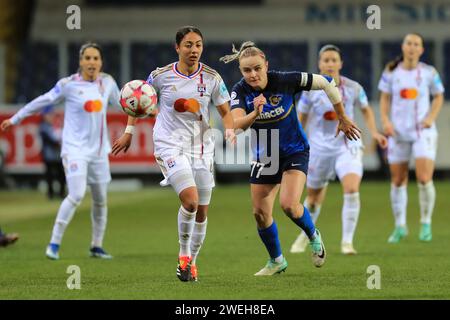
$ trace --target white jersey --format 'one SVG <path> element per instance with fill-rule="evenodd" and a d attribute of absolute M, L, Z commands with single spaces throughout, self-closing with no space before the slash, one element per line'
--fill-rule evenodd
<path fill-rule="evenodd" d="M 356 141 L 348 140 L 342 132 L 335 138 L 338 122 L 336 113 L 332 104 L 326 94 L 323 90 L 312 90 L 303 92 L 297 104 L 297 112 L 308 114 L 308 138 L 311 148 L 311 152 L 315 152 L 328 155 L 337 154 L 341 152 L 343 148 L 347 148 L 349 145 L 354 146 L 362 147 L 362 143 L 360 139 Z M 369 108 L 367 96 L 362 86 L 357 82 L 343 76 L 340 77 L 339 88 L 346 115 L 353 120 L 354 116 L 354 108 Z"/>
<path fill-rule="evenodd" d="M 151 73 L 147 81 L 153 85 L 158 94 L 159 111 L 153 132 L 155 154 L 160 154 L 168 150 L 177 154 L 183 153 L 194 157 L 211 156 L 214 152 L 214 135 L 204 134 L 210 127 L 209 123 L 210 119 L 209 109 L 223 104 L 231 100 L 228 91 L 221 77 L 216 71 L 201 63 L 197 71 L 189 76 L 181 74 L 177 69 L 177 63 L 173 63 L 161 68 L 158 68 Z M 175 105 L 182 105 L 187 99 L 198 102 L 200 107 L 198 111 L 193 110 L 182 112 L 176 110 Z"/>
<path fill-rule="evenodd" d="M 65 104 L 64 123 L 62 139 L 62 144 L 61 157 L 68 156 L 72 158 L 91 160 L 100 157 L 106 156 L 111 150 L 107 129 L 106 114 L 108 103 L 119 107 L 119 90 L 115 81 L 110 75 L 101 72 L 95 81 L 87 81 L 82 78 L 80 74 L 74 74 L 58 81 L 56 85 L 48 92 L 38 97 L 23 107 L 13 116 L 11 120 L 13 124 L 17 124 L 25 118 L 44 109 L 47 106 L 56 104 L 64 100 Z"/>
<path fill-rule="evenodd" d="M 444 92 L 444 88 L 438 73 L 435 68 L 420 61 L 416 68 L 409 70 L 403 68 L 401 63 L 392 71 L 384 71 L 378 85 L 379 90 L 391 95 L 391 107 L 390 118 L 393 124 L 397 139 L 404 141 L 414 141 L 418 139 L 422 130 L 421 123 L 426 117 L 430 110 L 430 95 L 436 95 Z M 436 131 L 435 123 L 430 129 Z"/>

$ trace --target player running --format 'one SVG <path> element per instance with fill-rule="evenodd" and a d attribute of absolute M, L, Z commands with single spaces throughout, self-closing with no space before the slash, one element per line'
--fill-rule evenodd
<path fill-rule="evenodd" d="M 402 45 L 402 55 L 387 65 L 379 82 L 381 119 L 385 133 L 388 137 L 388 159 L 391 175 L 391 204 L 395 222 L 395 229 L 387 241 L 391 243 L 397 243 L 408 234 L 406 219 L 408 171 L 408 165 L 412 154 L 415 158 L 416 178 L 418 183 L 421 227 L 419 237 L 420 241 L 432 241 L 431 223 L 436 194 L 433 182 L 434 162 L 436 157 L 438 136 L 435 121 L 442 107 L 444 98 L 444 88 L 439 75 L 434 67 L 419 61 L 424 51 L 423 38 L 414 32 L 405 36 Z M 433 98 L 430 105 L 430 94 Z"/>
<path fill-rule="evenodd" d="M 222 118 L 227 141 L 235 142 L 233 118 L 229 109 L 229 93 L 220 75 L 214 70 L 199 61 L 203 50 L 203 35 L 197 27 L 187 26 L 179 29 L 176 35 L 176 50 L 179 56 L 179 60 L 164 67 L 158 68 L 151 73 L 147 81 L 154 86 L 158 94 L 159 111 L 153 132 L 156 159 L 165 178 L 161 183 L 162 187 L 171 184 L 182 203 L 178 211 L 178 231 L 180 248 L 178 257 L 177 276 L 182 281 L 198 281 L 198 272 L 196 260 L 206 235 L 208 209 L 214 184 L 213 169 L 214 142 L 213 136 L 209 134 L 209 108 L 216 107 Z M 113 153 L 117 154 L 122 150 L 127 151 L 133 135 L 125 133 L 113 144 Z"/>
<path fill-rule="evenodd" d="M 55 260 L 59 259 L 59 250 L 64 233 L 76 210 L 84 197 L 87 185 L 91 187 L 92 199 L 91 217 L 92 221 L 92 239 L 89 256 L 98 258 L 109 259 L 113 257 L 103 250 L 103 242 L 107 221 L 107 186 L 111 179 L 108 155 L 111 150 L 106 121 L 106 112 L 109 103 L 119 108 L 119 90 L 115 81 L 110 75 L 101 72 L 103 55 L 100 47 L 94 43 L 86 43 L 79 50 L 79 72 L 58 81 L 50 91 L 38 97 L 23 107 L 11 118 L 3 121 L 0 130 L 4 131 L 19 123 L 28 116 L 39 112 L 49 105 L 53 105 L 65 101 L 65 109 L 61 156 L 63 161 L 68 190 L 68 195 L 62 202 L 57 214 L 50 242 L 46 251 L 46 256 L 50 259 Z"/>
<path fill-rule="evenodd" d="M 311 145 L 307 181 L 307 196 L 303 205 L 308 208 L 314 223 L 316 222 L 327 190 L 328 181 L 334 180 L 337 175 L 342 186 L 343 192 L 341 253 L 346 254 L 357 254 L 353 246 L 353 239 L 360 211 L 360 202 L 359 189 L 363 171 L 362 157 L 363 153 L 362 140 L 350 141 L 341 133 L 336 138 L 337 117 L 333 107 L 326 95 L 323 91 L 303 92 L 297 106 L 298 115 L 303 127 L 309 124 L 308 139 Z M 320 49 L 318 62 L 320 73 L 332 77 L 339 88 L 346 114 L 352 119 L 354 118 L 354 110 L 359 109 L 363 114 L 365 122 L 370 131 L 372 136 L 382 148 L 387 148 L 387 139 L 377 131 L 374 115 L 362 86 L 355 81 L 340 75 L 343 64 L 340 49 L 333 45 L 325 45 Z M 293 253 L 304 252 L 308 242 L 307 235 L 302 231 L 289 250 Z"/>
<path fill-rule="evenodd" d="M 237 60 L 243 77 L 233 88 L 231 96 L 231 106 L 236 128 L 245 130 L 250 127 L 255 130 L 255 137 L 252 142 L 253 158 L 250 176 L 252 202 L 259 235 L 267 250 L 270 257 L 266 265 L 254 276 L 267 276 L 276 274 L 285 270 L 288 264 L 282 252 L 276 223 L 272 216 L 273 205 L 278 191 L 280 191 L 280 204 L 285 214 L 306 233 L 310 241 L 313 264 L 319 268 L 325 263 L 326 253 L 320 232 L 315 227 L 308 210 L 299 203 L 306 178 L 309 155 L 309 145 L 295 111 L 294 96 L 304 90 L 311 90 L 323 89 L 335 108 L 339 122 L 337 131 L 343 131 L 350 140 L 359 138 L 359 130 L 350 119 L 345 116 L 341 96 L 332 78 L 320 75 L 297 72 L 288 72 L 268 71 L 268 62 L 264 53 L 251 42 L 243 42 L 239 50 L 233 49 L 233 54 L 222 57 L 221 60 L 226 63 Z"/>

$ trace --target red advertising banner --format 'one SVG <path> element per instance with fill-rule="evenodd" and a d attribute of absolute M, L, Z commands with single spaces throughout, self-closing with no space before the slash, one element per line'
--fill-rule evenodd
<path fill-rule="evenodd" d="M 41 158 L 41 148 L 42 144 L 39 135 L 39 125 L 41 121 L 41 115 L 36 115 L 28 118 L 7 132 L 0 132 L 0 149 L 6 157 L 5 166 L 6 173 L 43 173 L 44 167 Z M 132 143 L 128 151 L 117 156 L 110 155 L 111 169 L 112 173 L 138 173 L 159 172 L 153 153 L 154 152 L 152 135 L 155 119 L 145 118 L 138 121 Z M 127 117 L 124 113 L 116 112 L 109 112 L 107 116 L 108 127 L 111 144 L 122 135 L 126 126 Z M 14 111 L 0 111 L 0 123 L 13 115 Z M 63 115 L 62 112 L 56 113 L 55 128 L 61 128 Z"/>

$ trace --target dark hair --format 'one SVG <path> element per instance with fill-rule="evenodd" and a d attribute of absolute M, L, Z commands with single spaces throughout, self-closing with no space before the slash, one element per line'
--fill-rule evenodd
<path fill-rule="evenodd" d="M 184 37 L 185 37 L 185 35 L 191 32 L 193 32 L 199 35 L 202 39 L 203 41 L 203 36 L 201 32 L 197 27 L 193 26 L 184 26 L 179 29 L 178 30 L 176 34 L 176 44 L 179 45 Z"/>
<path fill-rule="evenodd" d="M 79 52 L 79 58 L 81 61 L 82 56 L 84 53 L 86 49 L 91 48 L 97 49 L 99 51 L 100 57 L 103 61 L 103 52 L 101 46 L 94 42 L 87 42 L 81 46 Z"/>
<path fill-rule="evenodd" d="M 403 59 L 403 53 L 402 53 L 394 59 L 390 61 L 386 64 L 386 69 L 389 71 L 393 71 L 399 64 Z M 422 42 L 422 46 L 424 43 L 424 39 L 422 35 L 416 32 L 411 32 L 413 33 L 409 33 L 404 37 L 403 42 L 407 36 L 410 35 L 414 35 L 418 36 L 421 40 Z"/>
<path fill-rule="evenodd" d="M 329 51 L 333 51 L 338 53 L 342 61 L 342 57 L 341 50 L 335 45 L 331 44 L 327 44 L 323 46 L 322 46 L 318 53 L 319 59 L 324 52 Z"/>
<path fill-rule="evenodd" d="M 255 56 L 257 55 L 261 56 L 266 61 L 266 57 L 263 51 L 257 47 L 256 46 L 254 42 L 250 41 L 245 41 L 247 42 L 242 43 L 240 48 L 238 51 L 235 47 L 233 43 L 232 48 L 232 54 L 226 55 L 220 58 L 219 60 L 225 63 L 228 63 L 235 60 L 239 60 L 243 57 Z"/>

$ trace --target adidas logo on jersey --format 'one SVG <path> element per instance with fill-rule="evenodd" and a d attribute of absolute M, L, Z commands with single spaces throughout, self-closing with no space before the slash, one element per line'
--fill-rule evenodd
<path fill-rule="evenodd" d="M 171 91 L 176 92 L 177 90 L 176 86 L 174 84 L 171 89 Z"/>

